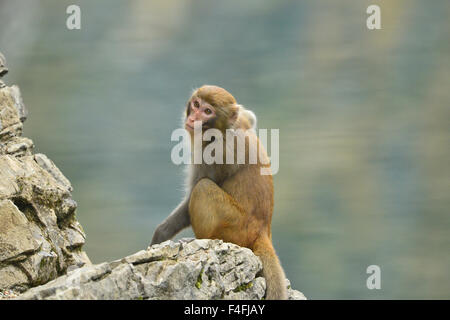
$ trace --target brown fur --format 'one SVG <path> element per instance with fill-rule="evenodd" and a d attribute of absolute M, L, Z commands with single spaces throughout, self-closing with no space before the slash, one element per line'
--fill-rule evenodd
<path fill-rule="evenodd" d="M 188 209 L 192 227 L 197 238 L 204 238 L 219 239 L 252 249 L 256 255 L 260 257 L 263 264 L 263 272 L 267 285 L 266 299 L 287 299 L 285 276 L 271 241 L 271 221 L 274 203 L 272 175 L 260 175 L 260 168 L 265 167 L 268 159 L 266 153 L 262 151 L 256 164 L 248 164 L 248 143 L 252 141 L 257 143 L 259 148 L 264 148 L 254 132 L 250 132 L 246 138 L 246 164 L 218 164 L 208 165 L 204 164 L 192 166 L 189 187 L 191 191 Z M 224 89 L 213 86 L 204 86 L 194 92 L 191 98 L 199 98 L 215 107 L 217 115 L 216 128 L 223 131 L 229 128 L 238 129 L 251 129 L 250 121 L 245 116 L 243 107 L 236 104 L 234 97 Z M 229 121 L 235 111 L 240 113 L 235 120 Z M 232 142 L 224 140 L 224 148 L 230 147 Z"/>
<path fill-rule="evenodd" d="M 220 130 L 223 134 L 224 158 L 229 148 L 234 148 L 234 164 L 193 164 L 189 166 L 186 197 L 157 228 L 153 236 L 151 245 L 170 239 L 183 228 L 191 225 L 197 238 L 219 239 L 252 249 L 255 254 L 260 257 L 263 265 L 263 275 L 267 283 L 266 299 L 287 299 L 287 293 L 285 275 L 271 242 L 271 221 L 274 203 L 272 175 L 261 175 L 260 169 L 268 166 L 268 157 L 255 132 L 256 118 L 252 112 L 237 104 L 235 98 L 224 89 L 216 86 L 204 86 L 194 91 L 187 105 L 185 124 L 191 126 L 193 121 L 202 121 L 202 130 L 212 127 Z M 233 140 L 245 141 L 245 164 L 236 164 L 238 143 L 226 139 L 226 129 L 235 129 Z M 249 142 L 257 143 L 259 152 L 256 163 L 249 164 Z M 201 107 L 190 116 L 192 101 L 198 102 Z M 208 115 L 203 113 L 206 108 L 213 108 L 215 112 Z M 204 148 L 209 142 L 204 142 L 199 147 Z"/>

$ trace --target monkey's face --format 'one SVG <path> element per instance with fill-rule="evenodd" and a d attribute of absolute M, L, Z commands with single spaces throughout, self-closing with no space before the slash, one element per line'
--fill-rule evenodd
<path fill-rule="evenodd" d="M 196 121 L 200 121 L 202 125 L 202 129 L 205 130 L 214 127 L 216 118 L 217 117 L 215 108 L 211 105 L 197 97 L 195 97 L 189 101 L 187 107 L 187 114 L 185 122 L 185 129 L 189 131 L 192 134 L 194 131 L 194 124 Z"/>

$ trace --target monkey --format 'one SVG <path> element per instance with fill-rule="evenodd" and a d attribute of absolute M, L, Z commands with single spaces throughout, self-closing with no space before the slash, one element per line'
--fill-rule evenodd
<path fill-rule="evenodd" d="M 231 163 L 193 164 L 188 165 L 187 187 L 186 196 L 167 218 L 155 229 L 151 245 L 166 241 L 188 226 L 192 226 L 196 238 L 221 239 L 250 249 L 261 259 L 263 267 L 262 274 L 266 281 L 266 299 L 287 300 L 286 277 L 272 243 L 271 222 L 274 203 L 273 175 L 261 175 L 260 168 L 271 166 L 267 155 L 256 134 L 256 117 L 254 113 L 238 104 L 233 96 L 223 88 L 211 85 L 204 85 L 193 92 L 186 106 L 186 110 L 183 115 L 185 128 L 193 140 L 195 120 L 201 122 L 201 132 L 213 128 L 218 129 L 223 133 L 227 130 L 234 132 L 236 137 L 245 140 L 246 163 L 242 164 Z M 256 143 L 259 150 L 257 162 L 253 164 L 247 163 L 249 148 L 249 143 Z M 234 138 L 223 134 L 223 148 L 235 148 Z M 204 148 L 209 142 L 204 140 L 201 147 Z M 244 138 L 242 134 L 243 130 L 247 130 Z"/>

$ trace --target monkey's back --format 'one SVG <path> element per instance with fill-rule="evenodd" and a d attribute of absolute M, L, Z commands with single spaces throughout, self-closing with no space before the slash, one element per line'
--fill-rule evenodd
<path fill-rule="evenodd" d="M 240 245 L 251 248 L 256 238 L 263 232 L 270 237 L 270 231 L 271 221 L 274 203 L 273 188 L 273 181 L 271 175 L 260 175 L 260 165 L 247 165 L 239 171 L 239 173 L 226 180 L 222 185 L 222 189 L 235 199 L 246 214 L 245 224 L 241 225 L 242 231 L 240 234 L 247 234 L 246 239 L 242 239 Z"/>

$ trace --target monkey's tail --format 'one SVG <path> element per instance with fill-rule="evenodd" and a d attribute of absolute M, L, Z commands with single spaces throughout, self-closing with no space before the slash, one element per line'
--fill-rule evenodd
<path fill-rule="evenodd" d="M 258 239 L 255 242 L 253 250 L 255 254 L 261 259 L 263 267 L 263 276 L 266 281 L 266 300 L 287 300 L 287 288 L 286 277 L 271 241 L 267 236 L 263 236 Z"/>

